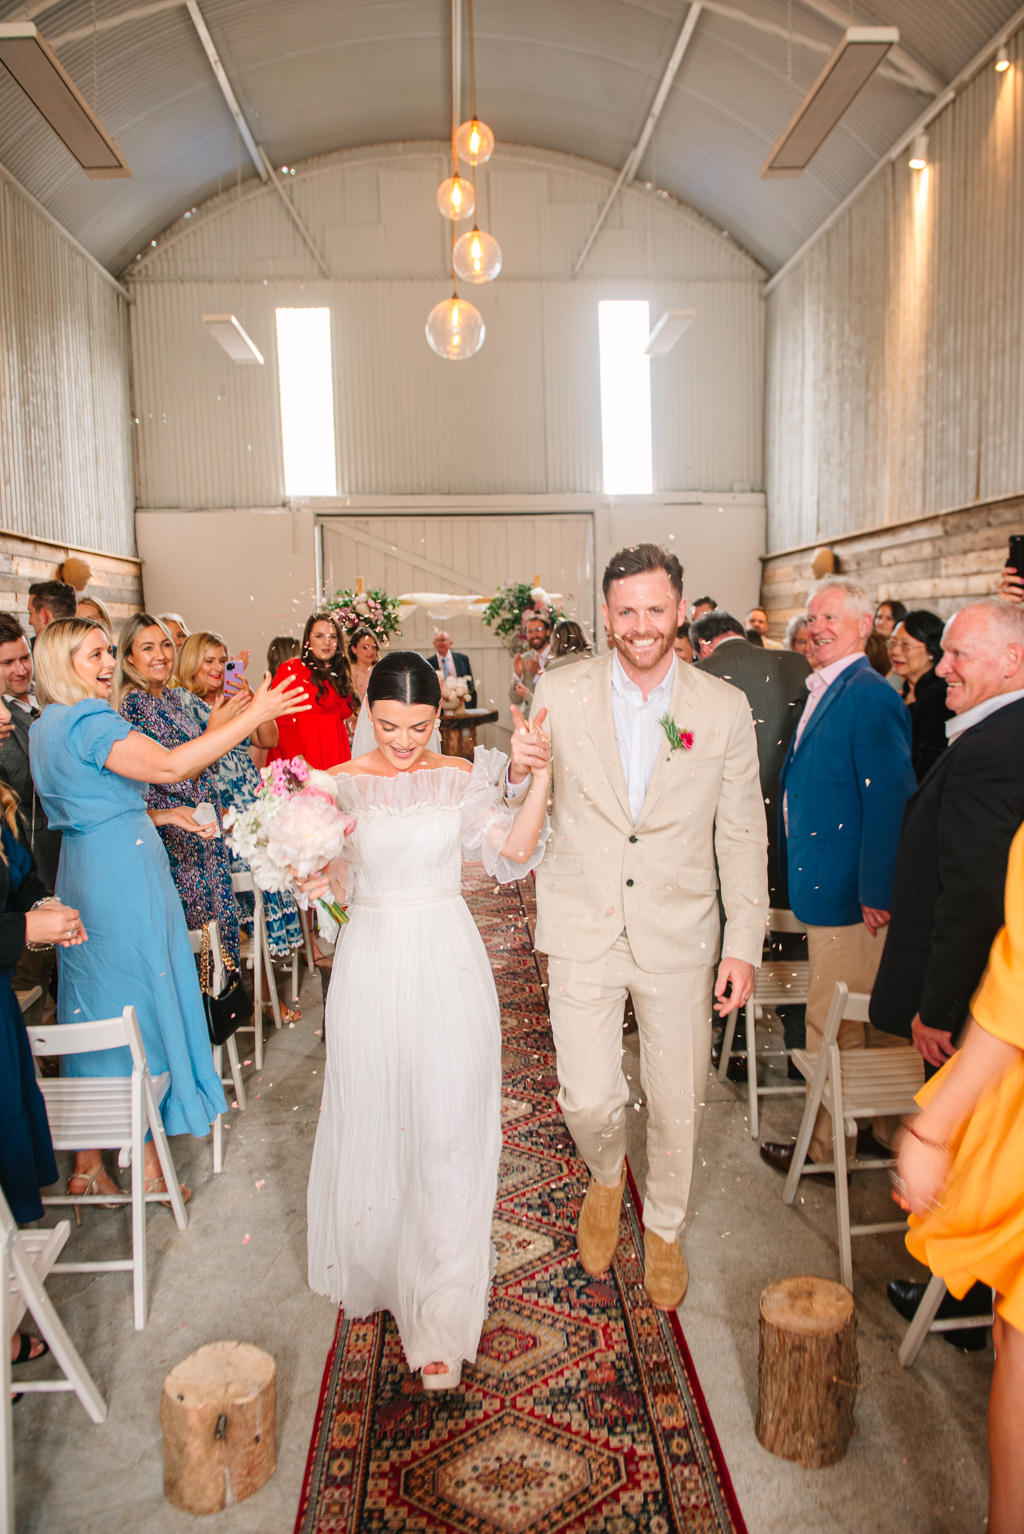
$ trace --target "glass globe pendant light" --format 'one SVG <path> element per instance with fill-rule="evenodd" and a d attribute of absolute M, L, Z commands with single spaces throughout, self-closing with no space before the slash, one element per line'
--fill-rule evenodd
<path fill-rule="evenodd" d="M 456 222 L 472 216 L 475 210 L 475 193 L 472 183 L 459 175 L 456 163 L 453 175 L 442 182 L 437 191 L 437 206 L 442 215 Z"/>
<path fill-rule="evenodd" d="M 485 339 L 485 326 L 483 318 L 478 309 L 466 300 L 459 298 L 454 287 L 452 295 L 436 305 L 430 312 L 425 327 L 427 341 L 433 351 L 444 360 L 458 361 L 468 359 L 479 351 Z"/>
<path fill-rule="evenodd" d="M 455 132 L 454 142 L 459 157 L 470 165 L 475 167 L 488 161 L 494 149 L 494 134 L 487 124 L 477 118 L 475 114 L 469 119 L 459 125 Z"/>
<path fill-rule="evenodd" d="M 502 265 L 502 253 L 498 241 L 489 233 L 480 231 L 474 221 L 474 229 L 461 235 L 455 242 L 453 250 L 453 262 L 457 275 L 465 281 L 475 284 L 482 284 L 493 280 L 499 275 Z"/>

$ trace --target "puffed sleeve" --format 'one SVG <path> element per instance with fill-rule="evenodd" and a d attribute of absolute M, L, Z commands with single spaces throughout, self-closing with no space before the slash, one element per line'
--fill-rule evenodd
<path fill-rule="evenodd" d="M 515 822 L 519 807 L 504 802 L 502 793 L 509 758 L 500 751 L 477 746 L 467 790 L 460 806 L 462 847 L 466 854 L 481 861 L 487 873 L 501 883 L 510 883 L 523 877 L 541 863 L 548 835 L 548 823 L 545 817 L 535 849 L 526 862 L 520 863 L 502 856 L 501 851 Z"/>
<path fill-rule="evenodd" d="M 83 710 L 71 724 L 67 738 L 68 749 L 82 760 L 99 769 L 103 768 L 113 744 L 124 739 L 131 733 L 132 725 L 106 704 L 97 700 L 95 707 Z"/>
<path fill-rule="evenodd" d="M 990 953 L 988 967 L 971 1003 L 971 1014 L 985 1030 L 1006 1042 L 1024 1049 L 1024 825 L 1014 836 L 1008 863 L 1005 902 L 1005 924 L 997 936 Z"/>

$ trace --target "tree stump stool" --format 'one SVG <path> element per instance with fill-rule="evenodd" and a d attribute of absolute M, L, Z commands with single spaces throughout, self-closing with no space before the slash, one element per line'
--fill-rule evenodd
<path fill-rule="evenodd" d="M 844 1455 L 853 1429 L 853 1415 L 858 1383 L 855 1310 L 851 1293 L 841 1284 L 814 1277 L 793 1277 L 769 1286 L 760 1297 L 759 1373 L 756 1436 L 766 1450 L 811 1469 L 832 1465 Z"/>
<path fill-rule="evenodd" d="M 165 1379 L 159 1412 L 164 1448 L 164 1493 L 173 1506 L 194 1515 L 213 1514 L 250 1496 L 262 1486 L 276 1469 L 276 1364 L 259 1348 L 233 1340 L 204 1345 L 176 1366 Z"/>

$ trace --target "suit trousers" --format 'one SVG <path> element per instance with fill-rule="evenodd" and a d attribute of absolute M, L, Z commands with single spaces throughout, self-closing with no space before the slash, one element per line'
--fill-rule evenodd
<path fill-rule="evenodd" d="M 874 937 L 861 921 L 855 925 L 828 927 L 807 925 L 809 973 L 808 1001 L 806 1011 L 807 1050 L 814 1055 L 820 1050 L 836 981 L 843 981 L 852 992 L 871 992 L 879 967 L 888 929 L 881 928 Z M 906 1047 L 906 1040 L 881 1031 L 869 1023 L 845 1020 L 840 1024 L 837 1041 L 840 1049 Z M 809 1158 L 818 1163 L 832 1160 L 831 1120 L 822 1108 L 817 1115 L 809 1147 Z M 890 1144 L 896 1125 L 890 1120 L 882 1117 L 873 1123 L 874 1134 L 884 1144 Z M 856 1141 L 848 1139 L 847 1152 L 852 1156 Z"/>
<path fill-rule="evenodd" d="M 684 1224 L 695 1159 L 711 1045 L 711 1007 L 714 971 L 710 968 L 655 973 L 639 968 L 624 932 L 604 955 L 591 963 L 555 957 L 549 958 L 549 1000 L 560 1087 L 557 1099 L 581 1156 L 596 1181 L 610 1187 L 618 1182 L 626 1154 L 626 1115 L 630 1094 L 623 1068 L 623 1013 L 627 994 L 632 997 L 639 1035 L 641 1083 L 647 1107 L 647 1174 L 644 1203 L 644 1225 L 667 1242 L 675 1242 Z"/>

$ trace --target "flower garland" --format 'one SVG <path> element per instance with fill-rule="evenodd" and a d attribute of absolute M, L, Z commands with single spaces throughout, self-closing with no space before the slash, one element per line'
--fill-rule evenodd
<path fill-rule="evenodd" d="M 525 623 L 530 616 L 546 618 L 553 626 L 567 617 L 565 611 L 541 587 L 522 582 L 501 585 L 483 613 L 483 622 L 491 628 L 510 654 L 515 655 L 526 651 Z"/>
<path fill-rule="evenodd" d="M 339 589 L 326 604 L 326 608 L 333 613 L 346 631 L 351 631 L 362 625 L 370 630 L 379 644 L 384 645 L 392 635 L 400 635 L 401 629 L 398 614 L 400 606 L 399 599 L 390 595 L 377 587 L 361 592 L 350 589 Z"/>

